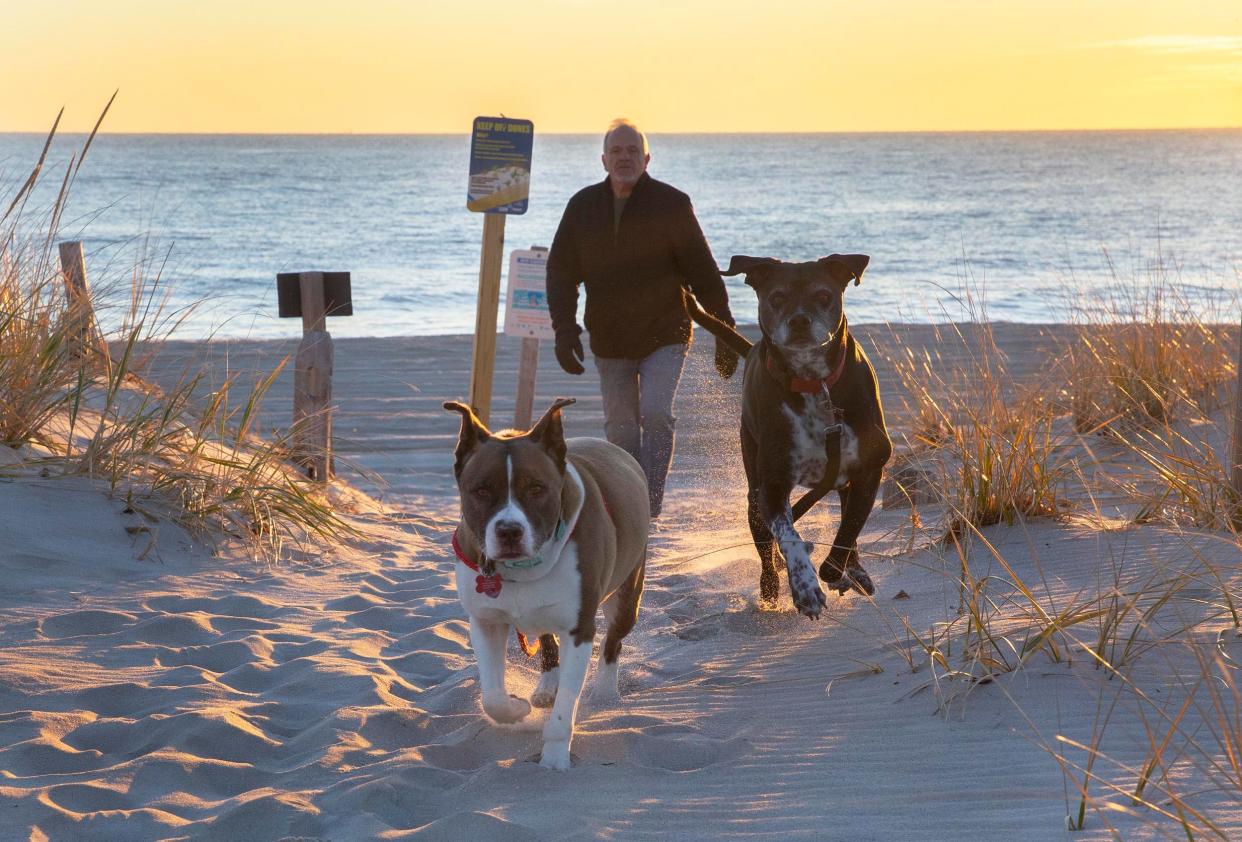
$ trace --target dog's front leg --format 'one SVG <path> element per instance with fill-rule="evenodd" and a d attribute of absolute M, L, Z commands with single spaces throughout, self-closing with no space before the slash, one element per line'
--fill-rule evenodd
<path fill-rule="evenodd" d="M 529 713 L 530 707 L 527 701 L 508 695 L 505 682 L 506 660 L 506 646 L 510 628 L 507 624 L 486 622 L 471 616 L 469 627 L 471 643 L 478 665 L 483 709 L 495 722 L 507 724 L 519 721 Z"/>
<path fill-rule="evenodd" d="M 544 743 L 540 764 L 546 768 L 562 771 L 571 768 L 570 747 L 578 705 L 592 651 L 593 634 L 579 642 L 579 636 L 563 636 L 560 653 L 559 680 L 555 700 L 543 732 Z"/>
<path fill-rule="evenodd" d="M 859 451 L 864 455 L 864 462 L 840 493 L 841 501 L 841 520 L 832 548 L 819 570 L 819 575 L 829 588 L 843 594 L 851 588 L 865 595 L 874 595 L 875 587 L 869 575 L 858 560 L 857 541 L 874 506 L 882 475 L 883 467 L 891 455 L 891 443 L 881 427 L 869 434 L 863 433 Z"/>
<path fill-rule="evenodd" d="M 816 619 L 826 604 L 826 597 L 819 584 L 811 558 L 812 545 L 802 539 L 794 526 L 787 491 L 783 494 L 770 487 L 764 487 L 760 494 L 760 506 L 761 512 L 785 559 L 791 594 L 796 608 L 804 615 Z"/>

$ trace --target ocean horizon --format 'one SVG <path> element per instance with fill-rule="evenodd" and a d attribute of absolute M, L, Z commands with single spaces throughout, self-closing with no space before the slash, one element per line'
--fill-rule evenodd
<path fill-rule="evenodd" d="M 1028 323 L 1063 322 L 1159 279 L 1175 294 L 1169 307 L 1187 307 L 1210 319 L 1236 321 L 1242 280 L 1242 129 L 736 134 L 731 133 L 651 134 L 651 175 L 688 192 L 719 265 L 740 253 L 803 261 L 834 252 L 862 252 L 872 257 L 862 285 L 847 292 L 847 309 L 854 322 L 951 322 L 977 317 Z M 147 277 L 159 274 L 170 312 L 187 313 L 178 336 L 275 338 L 296 335 L 299 327 L 276 318 L 275 277 L 280 271 L 351 271 L 355 316 L 330 321 L 334 336 L 465 334 L 473 331 L 482 218 L 465 207 L 470 136 L 461 134 L 99 134 L 74 182 L 58 238 L 84 240 L 91 282 L 99 289 L 127 288 L 136 266 Z M 550 243 L 566 202 L 580 188 L 603 178 L 598 134 L 540 134 L 536 125 L 529 213 L 507 219 L 505 251 Z M 36 230 L 85 134 L 64 134 L 53 143 L 39 188 L 24 210 L 25 228 Z M 0 196 L 12 196 L 39 157 L 45 134 L 0 133 Z M 727 279 L 735 316 L 754 321 L 754 295 L 738 278 Z"/>

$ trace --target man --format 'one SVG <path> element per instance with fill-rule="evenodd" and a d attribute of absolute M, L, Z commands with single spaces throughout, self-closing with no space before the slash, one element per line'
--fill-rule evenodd
<path fill-rule="evenodd" d="M 603 182 L 584 188 L 570 199 L 553 241 L 547 267 L 547 296 L 555 332 L 557 361 L 568 374 L 582 375 L 584 354 L 577 320 L 578 284 L 585 285 L 586 298 L 584 319 L 601 384 L 607 438 L 633 455 L 646 473 L 652 519 L 660 514 L 666 477 L 673 455 L 675 420 L 672 407 L 692 333 L 682 288 L 687 285 L 707 311 L 732 325 L 725 287 L 687 195 L 645 173 L 651 157 L 645 135 L 632 123 L 621 118 L 613 122 L 604 136 L 602 160 L 607 176 Z M 715 364 L 723 377 L 730 377 L 737 365 L 737 356 L 718 341 Z"/>

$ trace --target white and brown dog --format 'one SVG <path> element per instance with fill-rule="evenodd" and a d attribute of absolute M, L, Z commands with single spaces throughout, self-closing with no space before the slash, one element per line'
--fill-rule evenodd
<path fill-rule="evenodd" d="M 530 431 L 489 432 L 469 407 L 453 401 L 443 405 L 463 416 L 454 458 L 463 516 L 454 536 L 456 587 L 469 618 L 470 639 L 478 664 L 483 710 L 498 723 L 513 723 L 528 715 L 531 705 L 552 708 L 544 729 L 541 765 L 558 770 L 568 769 L 575 716 L 591 654 L 600 607 L 608 624 L 592 698 L 607 701 L 617 699 L 617 661 L 622 641 L 635 625 L 644 579 L 649 519 L 646 483 L 640 466 L 626 451 L 605 441 L 591 438 L 564 439 L 560 410 L 574 400 L 558 399 Z M 538 636 L 542 652 L 542 676 L 529 702 L 509 695 L 505 683 L 507 639 L 514 626 L 527 653 L 526 636 Z"/>

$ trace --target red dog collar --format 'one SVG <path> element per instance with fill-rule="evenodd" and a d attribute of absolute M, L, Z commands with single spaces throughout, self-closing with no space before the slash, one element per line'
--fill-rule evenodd
<path fill-rule="evenodd" d="M 789 376 L 786 381 L 786 371 L 775 360 L 771 353 L 765 354 L 765 366 L 768 372 L 785 385 L 788 390 L 801 393 L 818 393 L 823 389 L 831 389 L 839 380 L 843 373 L 847 356 L 846 342 L 842 341 L 838 358 L 827 376 L 823 378 L 812 379 Z"/>

